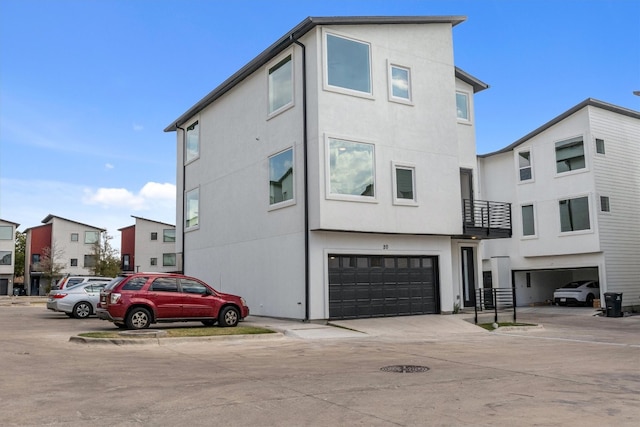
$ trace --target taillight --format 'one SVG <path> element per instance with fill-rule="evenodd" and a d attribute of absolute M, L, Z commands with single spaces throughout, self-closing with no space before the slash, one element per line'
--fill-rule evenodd
<path fill-rule="evenodd" d="M 65 293 L 57 293 L 53 295 L 53 298 L 56 299 L 60 299 L 65 297 L 68 295 Z"/>
<path fill-rule="evenodd" d="M 121 297 L 121 294 L 117 293 L 111 293 L 110 295 L 110 299 L 109 304 L 116 304 L 120 301 Z"/>

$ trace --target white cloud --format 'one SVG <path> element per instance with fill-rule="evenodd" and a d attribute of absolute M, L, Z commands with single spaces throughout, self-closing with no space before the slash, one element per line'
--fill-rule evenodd
<path fill-rule="evenodd" d="M 124 188 L 100 188 L 96 190 L 90 189 L 85 189 L 84 192 L 83 202 L 90 205 L 99 205 L 104 208 L 121 207 L 125 206 L 134 211 L 145 211 L 164 206 L 175 205 L 176 190 L 175 185 L 168 183 L 163 183 L 147 182 L 137 194 L 130 191 Z"/>
<path fill-rule="evenodd" d="M 137 132 L 144 130 L 144 126 L 136 123 L 134 123 L 133 126 L 133 130 Z"/>
<path fill-rule="evenodd" d="M 114 165 L 110 163 L 106 163 L 105 165 L 105 169 L 108 170 L 114 169 L 115 166 Z"/>

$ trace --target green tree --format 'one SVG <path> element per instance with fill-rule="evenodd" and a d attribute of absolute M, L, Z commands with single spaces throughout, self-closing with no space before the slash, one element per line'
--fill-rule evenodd
<path fill-rule="evenodd" d="M 106 277 L 115 277 L 121 270 L 119 253 L 116 249 L 112 248 L 110 242 L 114 238 L 106 233 L 108 232 L 102 232 L 101 238 L 93 244 L 92 253 L 95 263 L 90 269 L 94 275 Z"/>
<path fill-rule="evenodd" d="M 23 277 L 24 275 L 25 260 L 26 246 L 26 234 L 18 231 L 16 231 L 15 236 L 15 249 L 14 272 L 14 277 Z"/>

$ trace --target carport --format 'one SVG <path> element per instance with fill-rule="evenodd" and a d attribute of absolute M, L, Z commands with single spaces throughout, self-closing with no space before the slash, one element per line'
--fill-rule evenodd
<path fill-rule="evenodd" d="M 577 280 L 599 280 L 599 272 L 598 267 L 581 267 L 577 268 L 547 269 L 523 270 L 512 270 L 512 282 L 514 285 L 516 293 L 516 303 L 518 307 L 547 304 L 553 300 L 553 294 L 554 290 L 569 282 Z"/>

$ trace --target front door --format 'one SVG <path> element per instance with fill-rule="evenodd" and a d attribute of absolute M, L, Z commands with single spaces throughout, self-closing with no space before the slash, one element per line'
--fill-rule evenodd
<path fill-rule="evenodd" d="M 463 298 L 464 307 L 474 307 L 475 303 L 475 281 L 476 273 L 475 275 L 474 248 L 472 247 L 461 247 L 461 259 Z"/>

